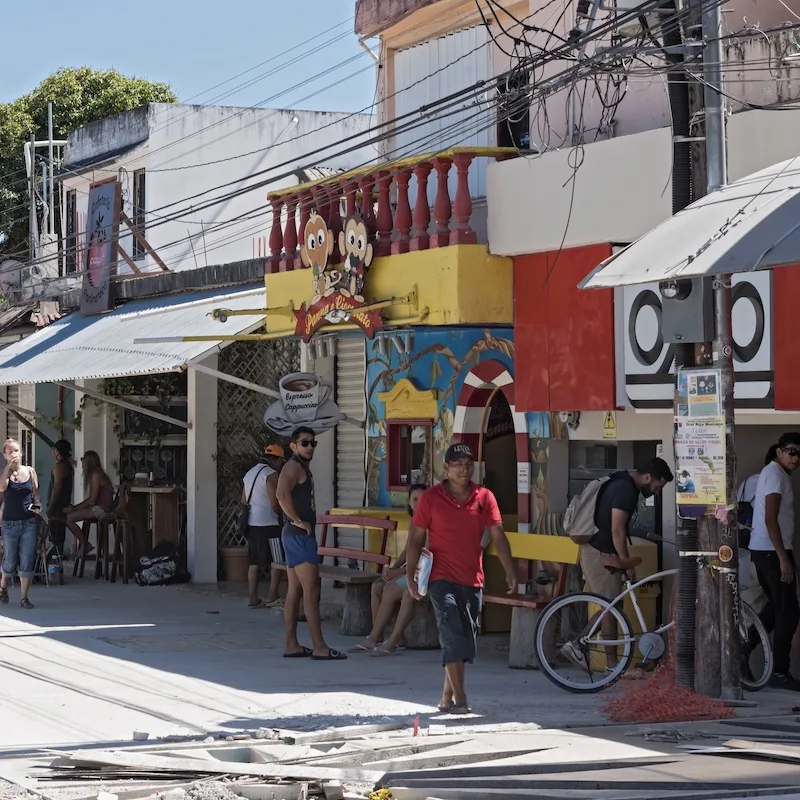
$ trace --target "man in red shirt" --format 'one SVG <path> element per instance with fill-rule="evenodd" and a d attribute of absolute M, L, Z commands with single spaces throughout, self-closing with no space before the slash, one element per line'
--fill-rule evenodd
<path fill-rule="evenodd" d="M 407 550 L 407 581 L 409 592 L 417 601 L 421 597 L 415 578 L 415 571 L 425 536 L 428 531 L 428 548 L 434 555 L 428 592 L 436 615 L 445 674 L 443 694 L 438 709 L 447 713 L 469 713 L 464 680 L 466 663 L 472 663 L 476 652 L 477 621 L 481 606 L 484 577 L 482 558 L 482 539 L 487 526 L 505 572 L 509 594 L 516 591 L 517 579 L 508 541 L 503 530 L 501 517 L 495 497 L 491 491 L 473 483 L 474 459 L 470 446 L 456 442 L 448 448 L 445 459 L 445 478 L 440 484 L 427 490 L 420 499 L 409 527 Z"/>

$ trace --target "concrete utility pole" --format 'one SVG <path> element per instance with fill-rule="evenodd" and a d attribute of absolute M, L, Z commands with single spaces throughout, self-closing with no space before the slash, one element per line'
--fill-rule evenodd
<path fill-rule="evenodd" d="M 720 671 L 720 696 L 727 701 L 742 699 L 741 680 L 741 642 L 739 633 L 738 544 L 738 519 L 736 505 L 736 458 L 734 436 L 734 390 L 733 345 L 731 326 L 731 277 L 726 275 L 715 276 L 714 287 L 715 336 L 712 348 L 712 362 L 721 372 L 720 398 L 725 421 L 726 493 L 727 512 L 724 521 L 716 520 L 719 561 L 718 589 L 719 605 Z M 724 102 L 722 91 L 722 77 L 721 12 L 719 3 L 712 3 L 703 10 L 702 27 L 705 45 L 703 63 L 706 134 L 707 187 L 709 194 L 727 183 Z"/>
<path fill-rule="evenodd" d="M 35 188 L 35 144 L 36 142 L 35 133 L 31 133 L 30 140 L 30 169 L 29 192 L 29 237 L 30 241 L 29 252 L 29 257 L 31 261 L 36 259 L 37 237 L 36 197 Z"/>

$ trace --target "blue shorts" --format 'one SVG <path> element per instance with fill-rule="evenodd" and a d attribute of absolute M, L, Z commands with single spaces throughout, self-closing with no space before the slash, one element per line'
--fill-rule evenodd
<path fill-rule="evenodd" d="M 476 654 L 477 644 L 478 621 L 482 598 L 482 588 L 465 586 L 442 580 L 436 580 L 429 585 L 428 594 L 437 620 L 443 665 L 450 663 L 472 663 Z"/>
<path fill-rule="evenodd" d="M 281 536 L 281 540 L 285 555 L 285 563 L 289 569 L 305 563 L 319 565 L 318 545 L 314 534 L 308 534 L 303 530 L 288 523 L 284 526 Z"/>
<path fill-rule="evenodd" d="M 401 577 L 397 579 L 396 584 L 398 586 L 404 590 L 408 588 L 406 576 L 401 576 Z"/>

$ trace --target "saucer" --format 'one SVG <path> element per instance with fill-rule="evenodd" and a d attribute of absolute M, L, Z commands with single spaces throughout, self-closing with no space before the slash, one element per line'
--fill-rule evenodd
<path fill-rule="evenodd" d="M 269 406 L 264 415 L 264 422 L 268 428 L 279 435 L 288 437 L 299 426 L 306 425 L 314 430 L 316 435 L 332 429 L 347 416 L 341 412 L 333 400 L 329 399 L 318 407 L 316 419 L 298 422 L 290 420 L 286 417 L 282 403 L 279 399 Z"/>

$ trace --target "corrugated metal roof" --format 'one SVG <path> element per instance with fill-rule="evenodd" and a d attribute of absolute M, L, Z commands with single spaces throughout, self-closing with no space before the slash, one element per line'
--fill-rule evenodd
<path fill-rule="evenodd" d="M 36 307 L 36 302 L 27 302 L 19 305 L 11 306 L 0 313 L 0 333 L 1 333 L 22 323 L 32 324 L 31 319 L 31 314 Z"/>
<path fill-rule="evenodd" d="M 800 155 L 741 179 L 700 199 L 653 229 L 624 250 L 608 259 L 580 284 L 582 288 L 612 287 L 697 276 L 737 273 L 800 263 Z"/>
<path fill-rule="evenodd" d="M 263 286 L 248 286 L 225 291 L 217 290 L 189 293 L 127 303 L 104 315 L 86 316 L 76 313 L 63 318 L 0 351 L 0 386 L 26 383 L 44 383 L 81 379 L 97 379 L 178 371 L 191 361 L 225 343 L 205 342 L 134 344 L 134 339 L 148 336 L 233 335 L 254 329 L 264 322 L 256 316 L 232 316 L 224 323 L 213 320 L 210 314 L 214 308 L 241 309 L 260 309 L 264 303 Z"/>

